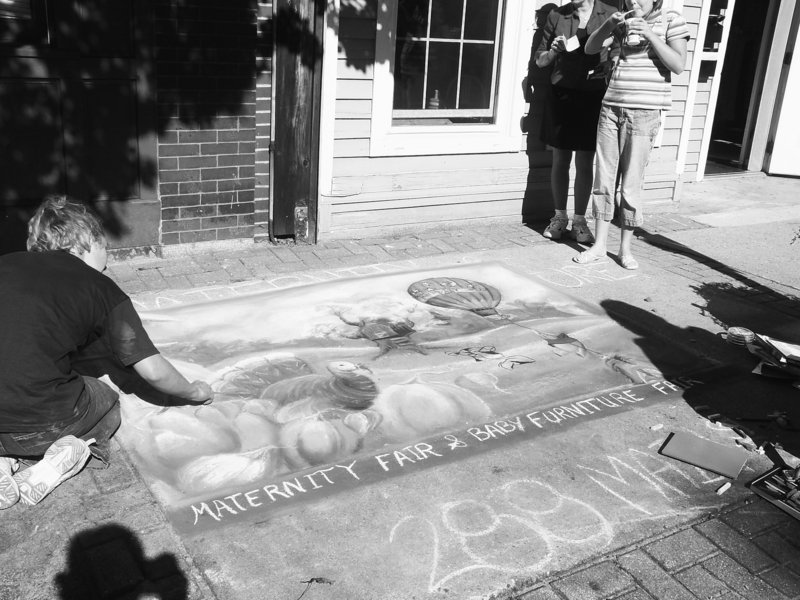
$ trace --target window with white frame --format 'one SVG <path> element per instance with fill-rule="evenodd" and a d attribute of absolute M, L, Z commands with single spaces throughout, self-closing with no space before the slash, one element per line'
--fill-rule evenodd
<path fill-rule="evenodd" d="M 388 156 L 520 151 L 521 143 L 520 121 L 526 105 L 520 84 L 526 75 L 534 12 L 525 2 L 504 0 L 381 0 L 377 21 L 370 137 L 370 156 Z"/>
<path fill-rule="evenodd" d="M 491 123 L 494 117 L 502 20 L 500 0 L 398 0 L 394 65 L 394 91 L 392 117 L 394 125 L 460 123 Z"/>

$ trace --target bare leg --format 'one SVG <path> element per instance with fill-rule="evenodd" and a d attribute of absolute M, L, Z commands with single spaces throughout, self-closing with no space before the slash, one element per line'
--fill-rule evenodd
<path fill-rule="evenodd" d="M 618 256 L 620 263 L 624 268 L 632 270 L 638 268 L 638 263 L 633 256 L 631 249 L 631 245 L 633 237 L 634 227 L 623 225 L 621 228 L 621 237 L 619 254 Z"/>
<path fill-rule="evenodd" d="M 585 215 L 592 189 L 593 177 L 593 171 L 594 151 L 576 151 L 575 158 L 576 172 L 574 190 L 574 198 L 575 202 L 574 215 Z M 564 205 L 566 207 L 566 200 Z"/>
<path fill-rule="evenodd" d="M 568 197 L 569 183 L 569 170 L 572 158 L 572 151 L 555 148 L 552 151 L 551 181 L 551 191 L 555 210 L 566 210 Z"/>
<path fill-rule="evenodd" d="M 581 264 L 585 264 L 598 261 L 606 257 L 607 248 L 607 239 L 610 226 L 610 221 L 605 221 L 601 219 L 595 218 L 595 241 L 591 248 L 573 257 L 573 261 Z"/>

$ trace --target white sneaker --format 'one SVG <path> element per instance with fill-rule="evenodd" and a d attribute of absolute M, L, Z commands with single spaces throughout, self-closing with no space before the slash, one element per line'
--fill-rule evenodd
<path fill-rule="evenodd" d="M 568 219 L 554 215 L 551 219 L 549 224 L 543 233 L 544 237 L 549 239 L 556 240 L 560 239 L 565 232 L 567 231 Z"/>
<path fill-rule="evenodd" d="M 70 435 L 59 439 L 48 448 L 42 460 L 14 477 L 19 489 L 20 500 L 23 504 L 30 505 L 37 504 L 62 483 L 79 472 L 84 466 L 90 455 L 89 446 L 94 440 L 87 442 Z"/>
<path fill-rule="evenodd" d="M 573 221 L 571 232 L 572 236 L 578 243 L 585 244 L 593 244 L 595 240 L 594 237 L 585 220 Z"/>
<path fill-rule="evenodd" d="M 18 470 L 18 460 L 7 457 L 0 457 L 0 510 L 9 508 L 19 501 L 20 495 L 17 483 L 12 474 Z"/>

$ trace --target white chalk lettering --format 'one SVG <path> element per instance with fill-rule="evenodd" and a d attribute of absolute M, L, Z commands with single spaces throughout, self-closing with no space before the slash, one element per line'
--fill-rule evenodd
<path fill-rule="evenodd" d="M 240 505 L 237 499 L 237 496 L 242 496 L 242 493 L 237 493 L 226 497 L 225 499 L 230 501 L 241 511 L 245 511 L 246 507 Z"/>
<path fill-rule="evenodd" d="M 467 433 L 475 438 L 480 441 L 485 441 L 492 438 L 492 436 L 479 428 L 471 428 L 467 430 Z"/>
<path fill-rule="evenodd" d="M 269 484 L 265 486 L 264 485 L 263 489 L 269 496 L 271 501 L 274 502 L 276 501 L 275 495 L 281 496 L 285 498 L 291 497 L 284 492 L 281 492 L 275 484 Z"/>
<path fill-rule="evenodd" d="M 665 380 L 661 383 L 665 386 L 676 392 L 681 391 L 682 388 L 676 385 L 669 381 Z"/>
<path fill-rule="evenodd" d="M 592 400 L 596 400 L 602 404 L 608 407 L 612 408 L 616 408 L 618 405 L 610 400 L 604 396 L 597 396 L 599 397 L 592 398 Z"/>
<path fill-rule="evenodd" d="M 307 491 L 305 489 L 296 477 L 294 481 L 286 481 L 282 482 L 285 491 L 290 497 L 294 496 L 295 492 L 304 493 Z"/>
<path fill-rule="evenodd" d="M 557 415 L 563 420 L 565 420 L 568 418 L 574 418 L 571 414 L 567 414 L 567 412 L 564 407 L 557 407 L 552 409 L 552 412 Z"/>
<path fill-rule="evenodd" d="M 480 441 L 485 441 L 490 439 L 494 439 L 508 435 L 518 430 L 524 432 L 520 417 L 517 417 L 516 420 L 503 420 L 484 425 L 483 427 L 474 427 L 467 430 L 468 433 Z M 530 415 L 527 416 L 530 420 Z"/>
<path fill-rule="evenodd" d="M 397 450 L 393 452 L 394 457 L 397 462 L 399 466 L 403 466 L 404 462 L 415 463 L 413 462 L 417 462 L 412 458 L 408 456 L 401 450 Z"/>
<path fill-rule="evenodd" d="M 224 510 L 228 511 L 230 514 L 234 515 L 238 514 L 234 509 L 227 505 L 224 501 L 216 498 L 213 502 L 214 506 L 217 511 L 218 515 L 221 515 L 221 511 Z"/>
<path fill-rule="evenodd" d="M 621 394 L 619 393 L 614 392 L 610 392 L 609 395 L 613 400 L 615 400 L 621 405 L 625 402 L 634 402 Z"/>
<path fill-rule="evenodd" d="M 560 418 L 551 411 L 546 411 L 542 413 L 542 414 L 546 420 L 555 424 L 556 424 L 560 423 L 562 419 Z"/>
<path fill-rule="evenodd" d="M 420 461 L 425 460 L 433 456 L 441 457 L 442 455 L 435 452 L 432 446 L 426 443 L 419 443 L 413 446 L 409 446 L 399 450 L 396 450 L 391 453 L 376 455 L 375 458 L 384 471 L 390 471 L 391 461 L 385 459 L 388 457 L 392 457 L 397 466 L 403 467 L 407 463 L 413 464 Z M 413 455 L 416 459 L 412 458 L 409 454 Z"/>
<path fill-rule="evenodd" d="M 467 447 L 467 444 L 451 434 L 449 434 L 444 436 L 444 438 L 449 444 L 449 450 L 455 450 L 456 448 L 460 448 Z"/>
<path fill-rule="evenodd" d="M 584 416 L 584 409 L 578 408 L 574 402 L 573 404 L 569 406 L 565 405 L 561 408 L 569 413 L 571 417 Z M 588 414 L 591 414 L 591 412 L 587 411 Z"/>
<path fill-rule="evenodd" d="M 314 472 L 313 474 L 316 475 L 318 474 L 322 476 L 322 478 L 330 484 L 331 484 L 335 483 L 328 477 L 327 473 L 334 470 L 334 467 L 328 467 L 330 468 L 321 469 Z"/>
<path fill-rule="evenodd" d="M 209 506 L 206 502 L 201 502 L 199 510 L 196 505 L 192 505 L 192 509 L 194 517 L 193 525 L 196 525 L 199 519 L 200 515 L 205 514 L 211 517 L 216 521 L 220 521 L 220 516 L 212 511 Z"/>
<path fill-rule="evenodd" d="M 309 481 L 313 487 L 311 488 L 314 489 L 318 489 L 322 487 L 322 486 L 317 484 L 313 477 L 316 473 L 312 473 L 310 474 L 306 474 L 305 476 Z"/>
<path fill-rule="evenodd" d="M 429 455 L 434 456 L 441 457 L 442 455 L 435 452 L 432 446 L 427 443 L 422 442 L 415 445 L 415 447 L 419 452 L 424 460 Z"/>
<path fill-rule="evenodd" d="M 644 400 L 644 398 L 639 396 L 635 395 L 632 390 L 625 390 L 621 392 L 626 396 L 626 397 L 630 399 L 629 402 L 639 402 Z"/>
<path fill-rule="evenodd" d="M 389 467 L 387 463 L 384 459 L 384 457 L 386 457 L 391 456 L 388 454 L 380 454 L 382 455 L 377 455 L 374 457 L 375 459 L 383 469 L 384 471 L 388 471 Z"/>
<path fill-rule="evenodd" d="M 486 424 L 485 429 L 486 433 L 490 435 L 491 438 L 499 437 L 505 434 L 504 430 L 494 424 Z"/>
<path fill-rule="evenodd" d="M 590 398 L 588 399 L 582 400 L 575 403 L 576 405 L 581 406 L 584 404 L 588 404 L 592 407 L 591 408 L 598 412 L 602 410 L 603 409 L 596 407 L 593 403 L 595 399 L 594 398 Z M 593 413 L 584 407 L 585 410 L 589 411 L 589 415 Z"/>
<path fill-rule="evenodd" d="M 526 416 L 526 417 L 531 423 L 540 428 L 541 428 L 545 427 L 539 422 L 540 418 L 533 416 L 540 413 L 539 411 L 535 411 L 530 413 L 529 412 Z"/>
<path fill-rule="evenodd" d="M 262 505 L 262 502 L 257 502 L 257 498 L 250 497 L 253 495 L 257 495 L 259 490 L 252 490 L 245 493 L 244 495 L 251 507 L 257 507 Z"/>
<path fill-rule="evenodd" d="M 359 478 L 352 468 L 356 464 L 357 460 L 354 460 L 349 466 L 347 465 L 336 465 L 337 468 L 341 468 L 346 470 L 351 476 L 357 480 L 359 480 Z"/>
<path fill-rule="evenodd" d="M 666 395 L 670 393 L 664 389 L 664 383 L 666 382 L 659 381 L 655 381 L 650 384 L 651 387 L 657 391 L 665 395 Z"/>

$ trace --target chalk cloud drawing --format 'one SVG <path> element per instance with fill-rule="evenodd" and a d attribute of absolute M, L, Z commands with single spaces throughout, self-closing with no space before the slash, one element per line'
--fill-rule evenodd
<path fill-rule="evenodd" d="M 493 262 L 426 271 L 400 272 L 307 285 L 144 313 L 145 326 L 158 347 L 188 378 L 209 380 L 217 395 L 213 405 L 198 407 L 158 407 L 131 395 L 123 396 L 122 442 L 130 449 L 159 500 L 174 507 L 309 468 L 332 464 L 363 453 L 373 453 L 498 418 L 565 398 L 660 377 L 625 331 L 598 309 Z"/>

